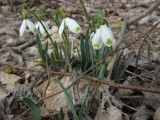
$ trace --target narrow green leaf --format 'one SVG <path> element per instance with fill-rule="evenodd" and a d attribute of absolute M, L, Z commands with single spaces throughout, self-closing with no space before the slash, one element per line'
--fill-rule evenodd
<path fill-rule="evenodd" d="M 35 118 L 35 120 L 41 120 L 40 113 L 38 108 L 35 103 L 34 103 L 32 99 L 28 98 L 23 98 L 23 100 L 26 104 L 31 110 Z"/>
<path fill-rule="evenodd" d="M 75 120 L 79 120 L 78 116 L 74 107 L 73 101 L 72 100 L 70 96 L 67 91 L 67 89 L 63 86 L 61 82 L 57 80 L 58 83 L 63 91 L 64 94 L 67 99 L 68 102 L 72 112 L 74 119 Z"/>
<path fill-rule="evenodd" d="M 79 119 L 81 120 L 82 118 L 84 107 L 86 100 L 89 89 L 89 86 L 87 86 L 85 93 L 84 98 L 82 102 L 79 114 Z"/>
<path fill-rule="evenodd" d="M 60 109 L 60 120 L 64 120 L 64 114 L 62 106 Z"/>
<path fill-rule="evenodd" d="M 38 49 L 38 51 L 42 60 L 43 64 L 47 63 L 46 62 L 45 53 L 44 55 L 44 50 L 39 37 L 37 33 L 36 36 L 36 42 Z"/>
<path fill-rule="evenodd" d="M 125 65 L 121 71 L 119 77 L 119 79 L 121 79 L 124 73 L 128 67 L 132 62 L 134 57 L 134 53 L 126 62 Z"/>
<path fill-rule="evenodd" d="M 30 11 L 31 14 L 35 17 L 36 17 L 39 22 L 40 22 L 44 29 L 47 35 L 47 36 L 50 40 L 53 46 L 53 40 L 51 36 L 46 28 L 42 22 L 40 18 L 34 11 Z"/>
<path fill-rule="evenodd" d="M 107 65 L 105 64 L 104 63 L 101 67 L 99 74 L 99 78 L 102 79 L 100 78 L 104 78 L 107 68 Z"/>

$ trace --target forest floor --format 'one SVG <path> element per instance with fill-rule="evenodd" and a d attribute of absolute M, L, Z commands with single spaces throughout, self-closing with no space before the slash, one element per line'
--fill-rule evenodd
<path fill-rule="evenodd" d="M 41 97 L 46 99 L 39 104 L 42 118 L 44 120 L 59 120 L 58 116 L 60 108 L 63 106 L 67 112 L 64 120 L 71 120 L 70 113 L 68 109 L 68 105 L 63 94 L 63 93 L 57 95 L 49 98 L 44 97 L 56 93 L 61 90 L 59 86 L 51 82 L 47 88 L 48 73 L 44 73 L 44 68 L 39 65 L 40 57 L 37 49 L 36 44 L 33 40 L 33 35 L 25 33 L 23 37 L 19 37 L 19 29 L 22 22 L 22 15 L 21 15 L 24 5 L 33 10 L 38 10 L 53 15 L 58 6 L 56 0 L 49 0 L 49 2 L 45 2 L 41 0 L 26 1 L 22 2 L 17 0 L 10 5 L 6 4 L 5 2 L 0 0 L 0 120 L 17 120 L 17 116 L 19 120 L 32 120 L 34 115 L 29 111 L 22 114 L 27 108 L 21 101 L 22 97 L 29 96 L 38 101 Z M 131 65 L 126 72 L 126 81 L 122 84 L 124 86 L 111 90 L 110 103 L 105 102 L 103 108 L 100 103 L 102 92 L 101 90 L 94 90 L 88 100 L 87 114 L 91 119 L 99 120 L 120 120 L 124 119 L 139 120 L 160 120 L 160 80 L 159 76 L 160 70 L 160 23 L 153 30 L 149 32 L 147 37 L 139 40 L 127 47 L 124 51 L 124 56 L 126 57 L 134 53 L 138 56 L 139 50 L 141 49 L 139 57 L 135 62 L 137 66 Z M 102 0 L 91 0 L 85 3 L 88 13 L 91 15 L 95 13 L 103 13 L 111 29 L 112 29 L 116 39 L 118 39 L 121 31 L 121 26 L 125 20 L 139 15 L 151 7 L 154 2 L 153 0 Z M 120 46 L 124 47 L 144 35 L 160 21 L 160 6 L 144 17 L 128 26 L 123 40 Z M 86 31 L 87 21 L 83 12 L 79 6 L 79 2 L 72 0 L 67 1 L 60 0 L 59 4 L 62 9 L 66 10 L 69 15 L 70 16 L 78 21 L 82 27 L 84 32 Z M 71 82 L 68 76 L 63 76 L 62 82 L 66 88 Z M 44 19 L 52 27 L 57 35 L 57 29 L 51 18 L 50 20 Z M 83 92 L 84 88 L 90 81 L 82 81 L 80 87 Z M 139 86 L 139 89 L 123 89 L 125 85 L 132 86 Z M 76 39 L 76 44 L 79 42 L 78 37 L 72 36 L 72 39 Z M 54 75 L 49 79 L 55 79 L 59 75 Z M 43 42 L 46 44 L 47 38 L 43 37 Z M 59 40 L 56 34 L 53 38 Z M 90 119 L 84 118 L 84 120 L 90 120 Z M 157 93 L 154 92 L 155 88 Z"/>

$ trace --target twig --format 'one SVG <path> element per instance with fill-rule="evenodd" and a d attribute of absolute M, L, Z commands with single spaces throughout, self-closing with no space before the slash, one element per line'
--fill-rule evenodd
<path fill-rule="evenodd" d="M 131 76 L 130 79 L 133 78 L 131 79 L 135 78 L 136 78 L 136 77 L 140 79 L 148 84 L 150 84 L 149 81 L 149 79 L 145 78 L 145 79 L 141 76 L 143 75 L 138 75 L 134 73 L 127 70 L 124 72 L 131 74 L 135 76 L 132 78 Z M 129 82 L 131 82 L 130 80 Z"/>
<path fill-rule="evenodd" d="M 13 50 L 17 52 L 20 52 L 28 47 L 29 47 L 34 44 L 35 44 L 36 41 L 35 40 L 31 40 L 17 47 L 12 47 Z"/>
<path fill-rule="evenodd" d="M 144 96 L 117 96 L 121 99 L 144 99 Z"/>
<path fill-rule="evenodd" d="M 138 110 L 124 103 L 121 103 L 122 105 L 130 109 L 135 111 L 136 113 L 137 111 Z"/>
<path fill-rule="evenodd" d="M 21 44 L 18 48 L 21 50 L 23 50 L 28 47 L 29 47 L 34 44 L 35 44 L 36 41 L 35 40 L 31 40 L 27 42 L 22 45 Z"/>
<path fill-rule="evenodd" d="M 160 0 L 156 0 L 154 4 L 148 9 L 139 15 L 130 19 L 128 22 L 128 26 L 129 25 L 136 22 L 149 14 L 154 10 L 160 5 Z"/>
<path fill-rule="evenodd" d="M 88 79 L 98 82 L 102 84 L 110 85 L 111 87 L 116 88 L 129 89 L 137 91 L 149 92 L 156 93 L 160 94 L 160 91 L 156 89 L 152 89 L 139 86 L 127 85 L 122 84 L 118 84 L 114 83 L 112 84 L 111 80 L 102 80 L 92 77 L 87 76 Z"/>

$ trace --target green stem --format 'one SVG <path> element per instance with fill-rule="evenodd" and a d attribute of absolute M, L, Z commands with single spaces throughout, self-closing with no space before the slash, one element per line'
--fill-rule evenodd
<path fill-rule="evenodd" d="M 97 52 L 95 54 L 97 55 L 95 56 L 96 58 L 96 64 L 99 63 L 99 50 L 94 51 Z M 96 76 L 98 76 L 98 66 L 96 69 Z"/>
<path fill-rule="evenodd" d="M 54 44 L 53 40 L 50 35 L 48 31 L 45 27 L 41 20 L 36 13 L 32 12 L 30 13 L 34 16 L 35 16 L 42 25 L 47 35 L 47 38 L 48 36 L 50 40 L 53 46 L 54 46 Z"/>
<path fill-rule="evenodd" d="M 65 46 L 65 50 L 67 51 L 67 55 L 68 55 L 70 59 L 71 55 L 71 48 L 69 40 L 66 33 L 67 32 L 63 32 L 62 34 L 63 42 Z M 60 26 L 60 22 L 57 16 L 55 19 L 54 17 L 52 17 L 58 27 Z"/>

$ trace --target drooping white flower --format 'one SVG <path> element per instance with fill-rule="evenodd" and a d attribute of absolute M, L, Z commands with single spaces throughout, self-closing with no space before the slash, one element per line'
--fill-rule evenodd
<path fill-rule="evenodd" d="M 75 20 L 68 17 L 64 18 L 59 28 L 59 34 L 61 37 L 65 27 L 66 26 L 69 30 L 70 31 L 74 33 L 78 33 L 81 32 L 81 27 L 80 26 Z"/>
<path fill-rule="evenodd" d="M 105 45 L 105 46 L 110 47 L 113 45 L 113 47 L 115 43 L 115 39 L 113 33 L 109 27 L 106 26 L 108 25 L 101 25 L 101 36 L 102 40 Z"/>
<path fill-rule="evenodd" d="M 24 33 L 26 31 L 33 32 L 34 34 L 35 29 L 35 25 L 33 24 L 31 20 L 27 19 L 24 19 L 22 23 L 19 31 L 20 35 L 20 38 Z"/>
<path fill-rule="evenodd" d="M 103 44 L 108 47 L 114 46 L 115 45 L 115 41 L 114 36 L 110 28 L 105 24 L 106 25 L 101 25 L 100 28 L 97 29 L 95 34 L 90 36 L 94 36 L 92 38 L 92 45 L 94 49 L 100 49 L 103 45 Z"/>
<path fill-rule="evenodd" d="M 47 23 L 43 21 L 40 22 L 39 20 L 36 25 L 36 30 L 39 30 L 45 36 L 46 35 L 46 31 L 45 31 L 44 27 L 46 28 L 46 30 L 49 32 L 49 27 Z M 43 25 L 45 26 L 43 27 Z M 42 22 L 42 24 L 41 23 Z M 42 24 L 44 24 L 42 25 Z"/>
<path fill-rule="evenodd" d="M 91 37 L 92 41 L 92 44 L 93 48 L 97 50 L 101 48 L 103 44 L 101 38 L 101 29 L 99 29 L 101 28 L 97 29 L 95 34 L 92 33 Z M 93 37 L 92 38 L 92 36 L 93 36 Z"/>

